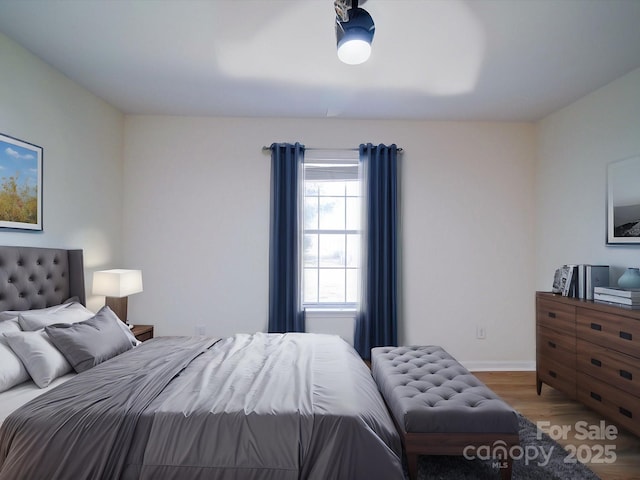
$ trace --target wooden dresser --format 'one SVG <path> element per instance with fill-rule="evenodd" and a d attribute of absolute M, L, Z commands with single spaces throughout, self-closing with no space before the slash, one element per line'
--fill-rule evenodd
<path fill-rule="evenodd" d="M 542 383 L 550 385 L 595 410 L 635 434 L 640 436 L 640 311 L 561 296 L 544 292 L 536 292 L 536 356 L 537 390 L 540 395 Z"/>

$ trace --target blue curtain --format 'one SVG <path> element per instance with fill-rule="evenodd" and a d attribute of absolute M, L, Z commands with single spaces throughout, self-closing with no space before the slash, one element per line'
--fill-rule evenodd
<path fill-rule="evenodd" d="M 363 230 L 363 257 L 360 306 L 356 321 L 354 341 L 355 347 L 363 359 L 370 359 L 372 348 L 378 346 L 397 346 L 397 317 L 398 305 L 397 286 L 398 264 L 398 247 L 397 148 L 395 144 L 389 146 L 368 144 L 359 146 L 362 173 L 364 221 Z"/>
<path fill-rule="evenodd" d="M 304 146 L 298 143 L 292 144 L 271 144 L 271 198 L 270 231 L 269 282 L 269 308 L 268 331 L 272 333 L 305 332 L 304 312 L 301 306 L 299 258 L 301 241 L 299 230 L 301 223 L 301 204 L 299 200 L 303 188 L 302 165 L 304 153 Z"/>

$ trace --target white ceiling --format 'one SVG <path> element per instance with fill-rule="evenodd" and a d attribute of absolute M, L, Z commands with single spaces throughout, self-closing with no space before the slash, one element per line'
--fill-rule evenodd
<path fill-rule="evenodd" d="M 223 116 L 273 116 L 461 120 L 537 120 L 640 66 L 640 0 L 370 0 L 363 5 L 377 23 L 372 56 L 366 64 L 355 66 L 342 65 L 336 56 L 333 0 L 0 0 L 0 31 L 124 113 Z"/>

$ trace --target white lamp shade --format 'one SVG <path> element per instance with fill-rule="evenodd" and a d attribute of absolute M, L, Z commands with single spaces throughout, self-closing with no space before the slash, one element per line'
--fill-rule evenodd
<path fill-rule="evenodd" d="M 94 272 L 93 279 L 93 294 L 120 298 L 143 291 L 142 277 L 141 270 L 112 269 L 108 270 Z"/>

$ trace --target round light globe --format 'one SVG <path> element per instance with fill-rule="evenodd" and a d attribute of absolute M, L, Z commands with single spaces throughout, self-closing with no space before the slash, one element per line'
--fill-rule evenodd
<path fill-rule="evenodd" d="M 357 65 L 366 62 L 370 56 L 371 52 L 371 44 L 364 40 L 360 39 L 354 39 L 345 41 L 338 46 L 337 54 L 339 58 L 343 63 L 351 65 Z"/>

